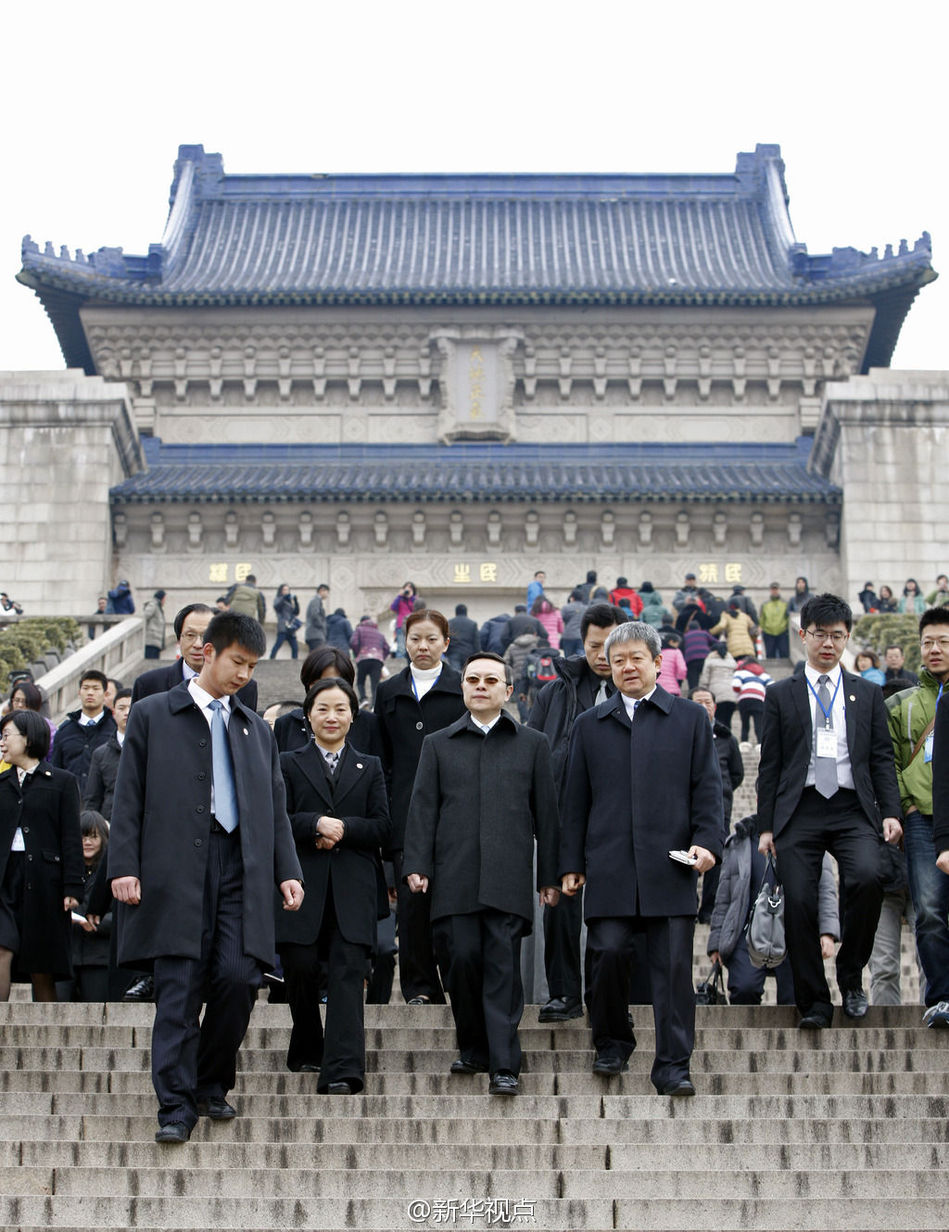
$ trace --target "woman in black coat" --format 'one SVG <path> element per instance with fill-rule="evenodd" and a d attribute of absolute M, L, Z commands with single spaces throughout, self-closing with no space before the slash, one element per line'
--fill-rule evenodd
<path fill-rule="evenodd" d="M 303 663 L 300 673 L 301 682 L 306 694 L 317 680 L 325 678 L 339 678 L 354 687 L 355 670 L 351 656 L 334 646 L 322 645 L 309 653 Z M 276 719 L 273 730 L 278 750 L 282 753 L 306 747 L 312 737 L 301 706 Z M 349 741 L 354 749 L 382 758 L 382 747 L 377 716 L 370 711 L 361 708 L 349 732 Z"/>
<path fill-rule="evenodd" d="M 293 1027 L 286 1061 L 292 1071 L 319 1071 L 318 1092 L 345 1095 L 363 1090 L 365 1066 L 364 985 L 376 936 L 380 851 L 389 844 L 389 814 L 381 761 L 354 749 L 346 739 L 359 708 L 356 693 L 346 681 L 324 677 L 311 687 L 303 707 L 314 738 L 303 748 L 280 756 L 286 786 L 287 808 L 306 885 L 304 905 L 291 921 L 284 911 L 277 911 L 277 949 L 283 965 Z M 322 963 L 328 964 L 325 1036 L 320 1016 L 319 970 Z"/>
<path fill-rule="evenodd" d="M 69 913 L 78 905 L 83 889 L 83 862 L 80 825 L 80 799 L 77 780 L 70 772 L 51 767 L 45 759 L 49 748 L 49 729 L 44 718 L 29 709 L 9 713 L 0 723 L 0 753 L 11 767 L 0 775 L 0 1000 L 9 1000 L 14 956 L 18 970 L 31 976 L 34 1001 L 56 1001 L 55 980 L 71 976 Z"/>

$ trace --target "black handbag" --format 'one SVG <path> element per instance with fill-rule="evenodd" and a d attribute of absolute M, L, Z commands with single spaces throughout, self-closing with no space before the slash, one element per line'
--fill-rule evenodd
<path fill-rule="evenodd" d="M 695 991 L 696 1005 L 723 1005 L 728 1003 L 724 989 L 723 972 L 721 962 L 716 960 L 713 964 L 708 977 L 698 985 Z"/>

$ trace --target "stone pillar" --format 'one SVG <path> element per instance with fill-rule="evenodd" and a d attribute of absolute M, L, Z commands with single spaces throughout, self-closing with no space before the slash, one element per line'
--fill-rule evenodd
<path fill-rule="evenodd" d="M 934 587 L 936 575 L 949 569 L 949 491 L 945 463 L 949 437 L 949 372 L 923 372 L 871 369 L 870 374 L 827 385 L 810 466 L 843 488 L 843 510 L 839 528 L 842 568 L 847 587 L 846 597 L 853 606 L 865 581 L 890 585 L 898 595 L 909 575 L 916 578 L 924 594 Z"/>
<path fill-rule="evenodd" d="M 59 372 L 0 372 L 0 492 L 8 520 L 8 532 L 0 537 L 0 587 L 22 603 L 27 614 L 72 615 L 95 610 L 97 596 L 113 585 L 113 542 L 108 489 L 145 467 L 125 385 L 87 376 L 76 369 Z"/>

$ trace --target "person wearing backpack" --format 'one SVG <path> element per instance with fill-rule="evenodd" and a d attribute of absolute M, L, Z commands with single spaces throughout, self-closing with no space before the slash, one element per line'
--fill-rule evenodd
<path fill-rule="evenodd" d="M 543 643 L 539 633 L 525 632 L 515 638 L 505 651 L 502 657 L 505 663 L 510 667 L 514 688 L 514 695 L 518 708 L 519 718 L 522 723 L 526 722 L 529 712 L 529 698 L 531 690 L 531 680 L 528 670 L 528 666 L 531 655 L 539 646 L 545 645 L 549 654 L 549 644 Z"/>

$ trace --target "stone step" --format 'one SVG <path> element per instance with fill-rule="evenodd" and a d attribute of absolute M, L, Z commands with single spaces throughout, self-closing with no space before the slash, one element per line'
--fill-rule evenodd
<path fill-rule="evenodd" d="M 188 1169 L 304 1169 L 332 1164 L 334 1168 L 355 1170 L 396 1168 L 419 1171 L 434 1167 L 476 1170 L 512 1169 L 611 1170 L 617 1173 L 651 1172 L 669 1167 L 669 1147 L 661 1143 L 632 1143 L 555 1145 L 540 1143 L 457 1143 L 355 1142 L 333 1139 L 335 1154 L 330 1162 L 322 1147 L 312 1142 L 287 1143 L 235 1141 L 213 1127 L 203 1140 L 196 1134 L 187 1147 Z M 793 1143 L 690 1143 L 689 1167 L 695 1171 L 741 1172 L 873 1169 L 944 1169 L 949 1151 L 946 1142 L 807 1142 Z M 0 1167 L 118 1169 L 166 1167 L 169 1163 L 168 1149 L 152 1142 L 150 1135 L 148 1141 L 38 1141 L 26 1139 L 0 1142 Z"/>
<path fill-rule="evenodd" d="M 91 1228 L 156 1229 L 267 1229 L 282 1228 L 386 1230 L 432 1225 L 440 1204 L 444 1217 L 437 1222 L 472 1227 L 499 1226 L 499 1214 L 506 1209 L 509 1223 L 530 1224 L 553 1232 L 615 1228 L 651 1229 L 655 1232 L 693 1232 L 698 1212 L 694 1198 L 648 1199 L 529 1199 L 516 1190 L 514 1195 L 441 1198 L 422 1196 L 413 1200 L 378 1198 L 209 1198 L 199 1201 L 171 1197 L 17 1196 L 0 1198 L 0 1219 L 5 1227 L 23 1232 L 36 1228 L 80 1229 L 85 1232 Z M 945 1232 L 945 1201 L 941 1198 L 853 1198 L 828 1199 L 817 1203 L 796 1198 L 704 1199 L 700 1207 L 703 1225 L 724 1232 L 769 1229 L 826 1230 L 832 1228 L 858 1228 L 866 1232 L 908 1228 L 925 1232 Z"/>
<path fill-rule="evenodd" d="M 879 1072 L 838 1071 L 785 1073 L 692 1072 L 699 1096 L 861 1095 L 884 1096 L 930 1095 L 936 1081 L 945 1085 L 946 1064 L 937 1073 L 920 1071 Z M 113 1098 L 117 1104 L 129 1096 L 147 1101 L 153 1092 L 149 1073 L 140 1071 L 93 1072 L 77 1070 L 0 1072 L 0 1092 L 5 1100 L 17 1097 L 38 1099 L 83 1094 L 85 1107 L 89 1097 Z M 611 1079 L 592 1074 L 588 1064 L 584 1072 L 546 1073 L 521 1073 L 519 1098 L 597 1099 L 600 1094 L 627 1094 L 655 1098 L 647 1064 Z M 456 1076 L 447 1074 L 382 1072 L 369 1076 L 361 1098 L 425 1098 L 468 1099 L 486 1095 L 488 1075 Z M 317 1074 L 249 1073 L 239 1078 L 232 1097 L 246 1115 L 259 1115 L 268 1101 L 286 1111 L 298 1100 L 307 1101 L 307 1108 L 327 1097 L 317 1094 Z"/>
<path fill-rule="evenodd" d="M 779 1074 L 835 1072 L 869 1073 L 896 1073 L 905 1072 L 944 1073 L 949 1067 L 949 1048 L 919 1046 L 909 1050 L 880 1048 L 826 1049 L 804 1044 L 800 1047 L 757 1051 L 698 1048 L 692 1056 L 692 1074 Z M 144 1045 L 134 1049 L 115 1049 L 86 1046 L 32 1048 L 0 1045 L 0 1085 L 5 1072 L 84 1071 L 88 1073 L 150 1073 L 150 1052 Z M 367 1053 L 367 1075 L 417 1074 L 446 1075 L 457 1056 L 457 1048 L 412 1050 L 388 1049 Z M 525 1049 L 522 1074 L 589 1074 L 594 1054 L 592 1048 L 566 1049 Z M 239 1056 L 238 1070 L 244 1090 L 251 1075 L 302 1079 L 285 1071 L 286 1050 L 244 1049 Z M 647 1050 L 638 1049 L 629 1060 L 630 1073 L 648 1073 L 652 1058 Z M 937 1041 L 936 1032 L 926 1034 L 924 1042 Z"/>

